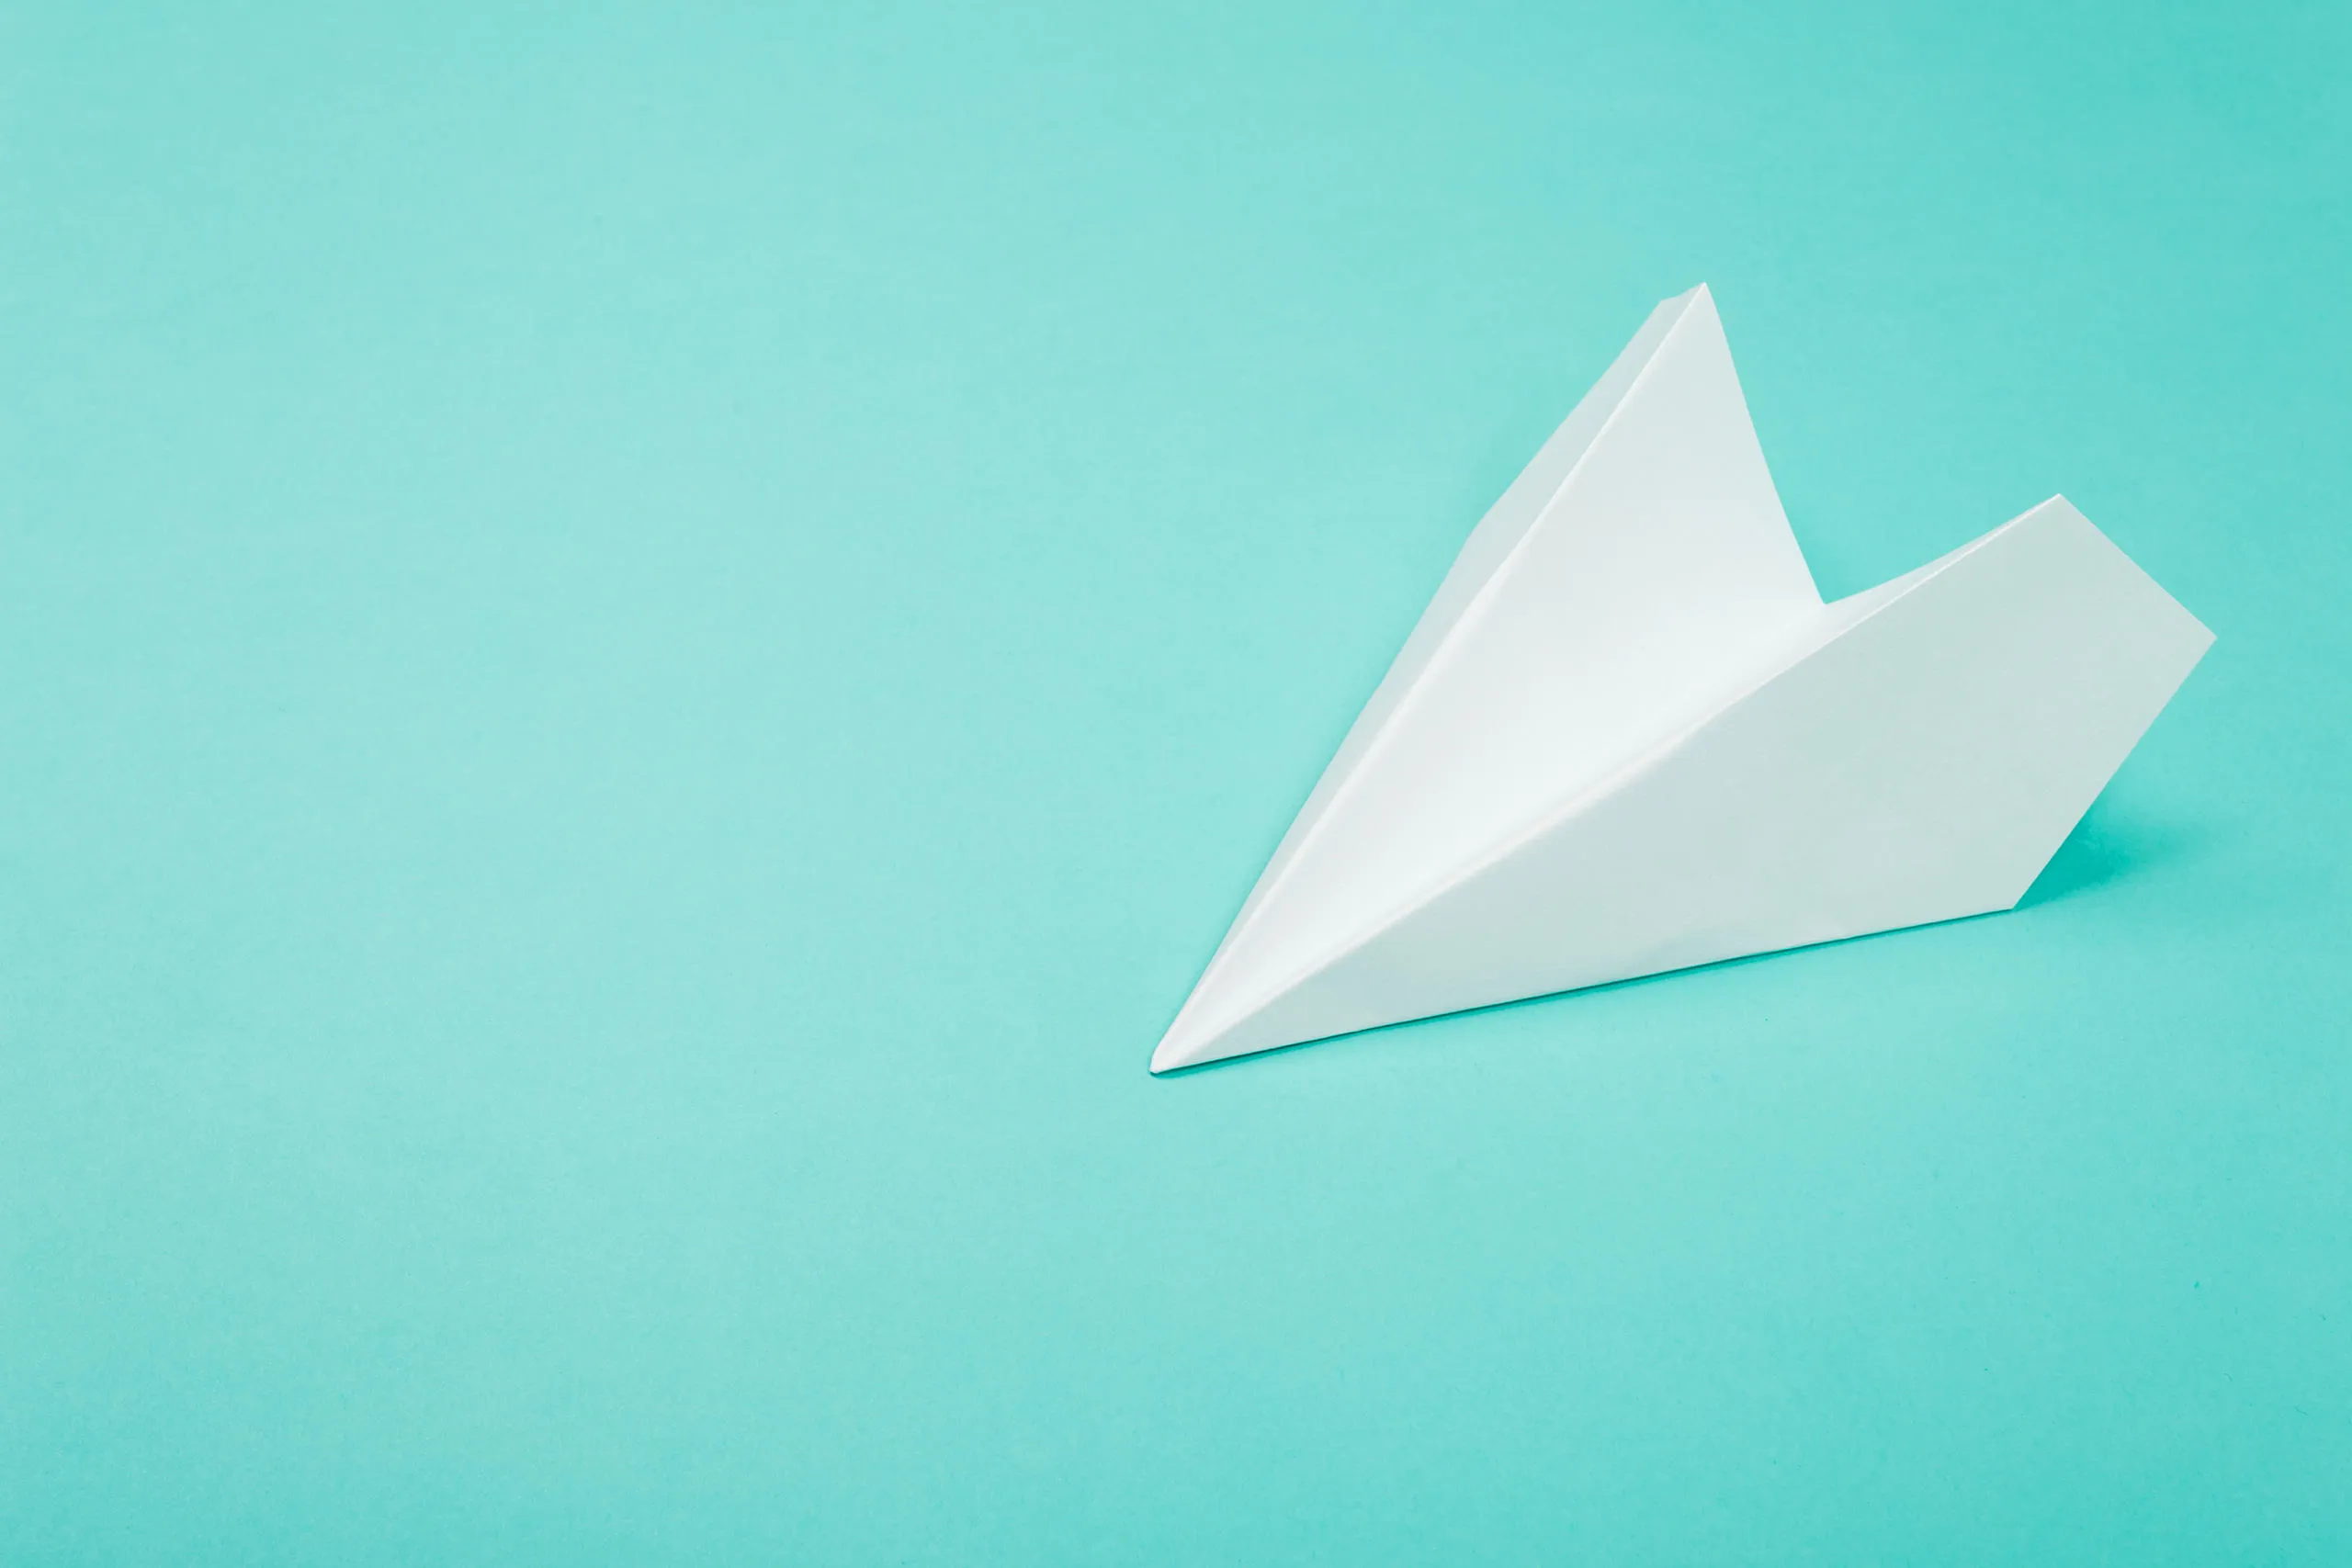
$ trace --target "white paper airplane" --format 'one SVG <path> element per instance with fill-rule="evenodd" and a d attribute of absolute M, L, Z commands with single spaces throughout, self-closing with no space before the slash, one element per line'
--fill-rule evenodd
<path fill-rule="evenodd" d="M 1703 287 L 1663 303 L 1479 525 L 1281 843 L 1151 1060 L 1156 1073 L 1391 1023 L 2014 906 L 2211 642 L 2211 634 L 2060 497 L 1905 577 L 1831 604 L 1822 603 L 1771 484 L 1711 296 Z"/>

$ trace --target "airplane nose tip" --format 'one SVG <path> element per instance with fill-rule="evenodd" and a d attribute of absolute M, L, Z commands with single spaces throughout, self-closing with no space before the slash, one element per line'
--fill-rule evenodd
<path fill-rule="evenodd" d="M 1178 1036 L 1178 1031 L 1173 1026 L 1157 1046 L 1150 1060 L 1149 1070 L 1157 1076 L 1188 1065 L 1182 1044 Z"/>

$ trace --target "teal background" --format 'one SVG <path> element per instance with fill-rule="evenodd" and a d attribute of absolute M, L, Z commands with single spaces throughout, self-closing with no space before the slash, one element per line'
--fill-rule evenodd
<path fill-rule="evenodd" d="M 382 8 L 9 6 L 0 17 L 0 1556 L 11 1564 L 2341 1562 L 2352 1557 L 2352 888 L 2347 888 L 2352 439 L 2352 12 L 2340 5 L 1887 7 Z M 1713 286 L 1783 497 L 1826 590 L 1866 587 L 2064 491 L 2221 638 L 2019 912 L 1414 1026 L 1157 1081 L 1146 1057 L 1305 792 L 1479 513 L 1663 295 Z"/>

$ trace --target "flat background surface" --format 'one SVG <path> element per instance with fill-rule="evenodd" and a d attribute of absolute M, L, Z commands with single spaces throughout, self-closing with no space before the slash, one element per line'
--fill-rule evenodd
<path fill-rule="evenodd" d="M 329 21 L 307 6 L 0 11 L 0 1554 L 11 1564 L 2344 1562 L 2352 1552 L 2352 863 L 2345 828 L 2352 660 L 2352 14 L 2340 6 L 1698 10 L 1273 9 L 844 9 L 857 16 L 475 7 Z M 1905 570 L 2062 489 L 2222 638 L 2020 912 L 1379 1033 L 1159 1082 L 1145 1059 L 1283 828 L 1475 520 L 1662 295 L 1713 285 L 1792 518 L 1833 594 Z"/>

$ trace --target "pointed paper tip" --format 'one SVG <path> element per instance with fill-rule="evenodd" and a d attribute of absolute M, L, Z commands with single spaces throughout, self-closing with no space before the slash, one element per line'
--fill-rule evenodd
<path fill-rule="evenodd" d="M 1659 301 L 1653 312 L 1653 321 L 1664 316 L 1678 325 L 1696 313 L 1702 318 L 1712 317 L 1720 321 L 1720 317 L 1707 285 L 1701 283 Z"/>
<path fill-rule="evenodd" d="M 1204 1033 L 1195 1023 L 1180 1014 L 1154 1050 L 1150 1062 L 1150 1072 L 1159 1075 L 1201 1065 L 1218 1056 L 1214 1047 L 1219 1036 L 1217 1032 Z"/>
<path fill-rule="evenodd" d="M 1172 1029 L 1169 1037 L 1164 1037 L 1153 1051 L 1148 1070 L 1155 1075 L 1161 1075 L 1193 1064 L 1186 1060 L 1182 1049 L 1175 1039 Z"/>
<path fill-rule="evenodd" d="M 1182 1037 L 1187 1032 L 1188 1016 L 1191 1010 L 1189 1006 L 1180 1010 L 1156 1045 L 1150 1058 L 1149 1070 L 1154 1075 L 1166 1073 L 1184 1065 Z"/>
<path fill-rule="evenodd" d="M 1163 1032 L 1150 1055 L 1149 1071 L 1156 1076 L 1190 1065 L 1187 1059 L 1187 1048 L 1192 1037 L 1198 1033 L 1193 996 L 1189 996 Z"/>

